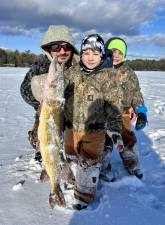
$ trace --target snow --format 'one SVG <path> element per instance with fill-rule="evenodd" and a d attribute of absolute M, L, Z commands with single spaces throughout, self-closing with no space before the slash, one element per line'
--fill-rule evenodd
<path fill-rule="evenodd" d="M 137 147 L 142 170 L 144 173 L 144 178 L 140 180 L 133 176 L 128 175 L 124 169 L 121 160 L 117 151 L 113 151 L 113 169 L 118 179 L 112 183 L 103 183 L 99 187 L 97 198 L 87 209 L 79 212 L 72 210 L 55 207 L 53 211 L 49 208 L 48 199 L 50 186 L 49 182 L 43 183 L 39 182 L 39 177 L 42 167 L 33 160 L 34 152 L 27 139 L 27 132 L 32 128 L 34 120 L 34 113 L 33 108 L 24 102 L 20 95 L 19 89 L 21 83 L 28 68 L 0 68 L 0 133 L 0 225 L 65 225 L 164 225 L 165 223 L 165 90 L 165 72 L 137 72 L 148 109 L 148 117 L 149 125 L 142 131 L 136 132 L 138 143 Z"/>

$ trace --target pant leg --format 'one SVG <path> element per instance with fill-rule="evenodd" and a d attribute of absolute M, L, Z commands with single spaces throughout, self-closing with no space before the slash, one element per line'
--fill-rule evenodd
<path fill-rule="evenodd" d="M 66 138 L 65 151 L 68 158 L 70 158 L 71 163 L 70 164 L 73 169 L 73 172 L 75 176 L 75 180 L 74 193 L 76 198 L 87 203 L 91 202 L 95 197 L 100 172 L 102 156 L 104 147 L 105 137 L 105 131 L 103 131 L 92 133 L 74 132 L 70 130 L 69 130 L 65 133 L 69 135 Z M 74 160 L 75 155 L 77 159 L 77 160 L 78 161 Z"/>
<path fill-rule="evenodd" d="M 113 142 L 111 137 L 106 133 L 105 136 L 105 140 L 104 149 L 105 153 L 107 150 L 112 152 L 113 148 Z"/>
<path fill-rule="evenodd" d="M 122 136 L 124 145 L 124 149 L 123 152 L 120 153 L 120 155 L 122 159 L 123 163 L 125 167 L 128 171 L 134 170 L 139 168 L 139 162 L 137 154 L 135 149 L 135 145 L 137 141 L 136 137 L 133 131 L 131 131 L 131 120 L 128 113 L 124 113 L 123 116 L 123 121 Z"/>
<path fill-rule="evenodd" d="M 105 131 L 93 132 L 89 133 L 79 132 L 73 132 L 73 130 L 68 128 L 66 128 L 65 147 L 65 153 L 67 157 L 74 158 L 75 156 L 80 158 L 80 157 L 84 159 L 84 160 L 88 160 L 101 161 L 103 153 L 104 146 L 105 140 Z"/>
<path fill-rule="evenodd" d="M 139 169 L 139 164 L 138 155 L 137 157 L 135 146 L 132 148 L 125 147 L 123 152 L 120 153 L 120 155 L 122 159 L 124 166 L 127 170 L 129 172 Z"/>
<path fill-rule="evenodd" d="M 67 158 L 69 158 L 73 156 L 74 158 L 78 157 L 75 155 L 77 155 L 76 151 L 78 143 L 77 144 L 76 134 L 74 134 L 73 130 L 66 127 L 65 134 L 65 145 L 64 143 L 65 150 L 65 154 Z"/>
<path fill-rule="evenodd" d="M 78 149 L 78 154 L 84 159 L 88 161 L 89 160 L 93 160 L 95 162 L 101 162 L 102 157 L 104 148 L 105 138 L 105 132 L 103 129 L 103 131 L 87 133 L 84 134 L 81 139 L 79 143 L 80 145 Z"/>
<path fill-rule="evenodd" d="M 34 123 L 33 128 L 31 131 L 28 131 L 28 138 L 30 143 L 35 150 L 39 151 L 39 147 L 38 132 L 39 120 L 40 114 L 40 110 L 37 110 L 35 114 L 35 118 L 34 116 L 35 119 Z"/>

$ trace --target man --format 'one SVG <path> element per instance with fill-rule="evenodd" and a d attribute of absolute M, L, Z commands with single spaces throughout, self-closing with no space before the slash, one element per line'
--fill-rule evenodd
<path fill-rule="evenodd" d="M 41 77 L 41 79 L 43 79 L 41 75 L 47 73 L 49 68 L 50 62 L 54 56 L 56 56 L 59 64 L 65 63 L 65 70 L 66 70 L 76 63 L 76 55 L 78 58 L 78 54 L 79 54 L 77 50 L 74 46 L 74 41 L 71 33 L 67 27 L 63 25 L 50 25 L 47 32 L 45 34 L 41 44 L 41 47 L 44 51 L 47 57 L 44 62 L 40 62 L 33 65 L 27 73 L 21 85 L 20 90 L 22 96 L 24 100 L 34 108 L 36 112 L 35 115 L 35 120 L 34 125 L 32 131 L 28 131 L 29 139 L 29 140 L 34 149 L 38 150 L 37 151 L 35 155 L 35 160 L 42 162 L 41 161 L 41 155 L 39 149 L 39 145 L 37 133 L 38 129 L 40 109 L 40 105 L 39 101 L 37 101 L 33 95 L 31 88 L 31 83 L 32 77 L 36 76 L 36 75 Z"/>
<path fill-rule="evenodd" d="M 122 39 L 117 37 L 108 40 L 106 44 L 106 50 L 108 55 L 109 50 L 113 52 L 113 67 L 116 72 L 116 78 L 121 85 L 123 92 L 123 110 L 122 114 L 123 120 L 122 136 L 125 148 L 120 154 L 124 165 L 129 174 L 134 175 L 140 179 L 144 176 L 140 169 L 138 157 L 136 153 L 135 147 L 136 141 L 136 137 L 133 131 L 131 131 L 131 117 L 129 111 L 131 107 L 137 115 L 136 127 L 135 125 L 136 130 L 142 129 L 146 126 L 147 120 L 147 109 L 144 104 L 144 100 L 141 92 L 138 79 L 135 73 L 125 62 L 126 58 L 127 47 L 126 42 Z M 112 141 L 107 137 L 106 141 L 106 145 L 111 147 Z"/>

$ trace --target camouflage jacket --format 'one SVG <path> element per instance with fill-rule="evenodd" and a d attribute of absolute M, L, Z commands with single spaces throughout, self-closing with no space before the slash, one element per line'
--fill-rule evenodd
<path fill-rule="evenodd" d="M 121 100 L 123 99 L 121 88 L 116 81 L 116 72 L 113 71 L 113 69 L 105 69 L 96 72 L 89 75 L 83 72 L 80 72 L 80 68 L 78 65 L 67 70 L 64 75 L 65 79 L 65 99 L 66 99 L 64 112 L 66 121 L 66 127 L 72 128 L 76 131 L 87 131 L 85 132 L 100 130 L 106 128 L 110 130 L 119 132 L 121 131 L 122 123 L 121 110 L 122 112 L 122 104 Z"/>
<path fill-rule="evenodd" d="M 20 90 L 21 95 L 24 100 L 33 107 L 34 107 L 35 110 L 37 110 L 40 104 L 34 97 L 32 93 L 31 87 L 31 83 L 32 77 L 38 75 L 36 76 L 47 73 L 49 68 L 50 62 L 47 58 L 46 56 L 45 59 L 43 62 L 40 62 L 34 63 L 26 74 L 24 79 L 21 85 Z"/>
<path fill-rule="evenodd" d="M 136 107 L 144 104 L 144 101 L 142 93 L 140 88 L 139 83 L 137 76 L 133 70 L 125 63 L 120 66 L 121 67 L 116 68 L 116 79 L 119 83 L 123 92 L 123 101 L 122 99 L 123 104 L 123 108 L 124 112 L 129 110 L 131 107 L 132 106 L 136 111 Z"/>

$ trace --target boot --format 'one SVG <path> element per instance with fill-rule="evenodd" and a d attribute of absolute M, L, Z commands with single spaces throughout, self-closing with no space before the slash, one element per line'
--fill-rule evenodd
<path fill-rule="evenodd" d="M 142 179 L 143 175 L 143 174 L 139 167 L 139 162 L 138 157 L 136 153 L 135 146 L 134 148 L 130 148 L 126 147 L 122 153 L 120 153 L 120 155 L 122 159 L 124 165 L 127 171 L 130 175 L 135 175 L 137 178 Z"/>
<path fill-rule="evenodd" d="M 81 210 L 87 208 L 88 204 L 89 203 L 85 202 L 82 198 L 81 200 L 81 197 L 80 197 L 75 194 L 74 195 L 74 201 L 72 207 L 73 209 L 77 210 Z"/>
<path fill-rule="evenodd" d="M 141 170 L 138 168 L 139 169 L 128 170 L 128 173 L 131 175 L 135 175 L 137 178 L 142 179 L 143 178 L 143 174 Z"/>

